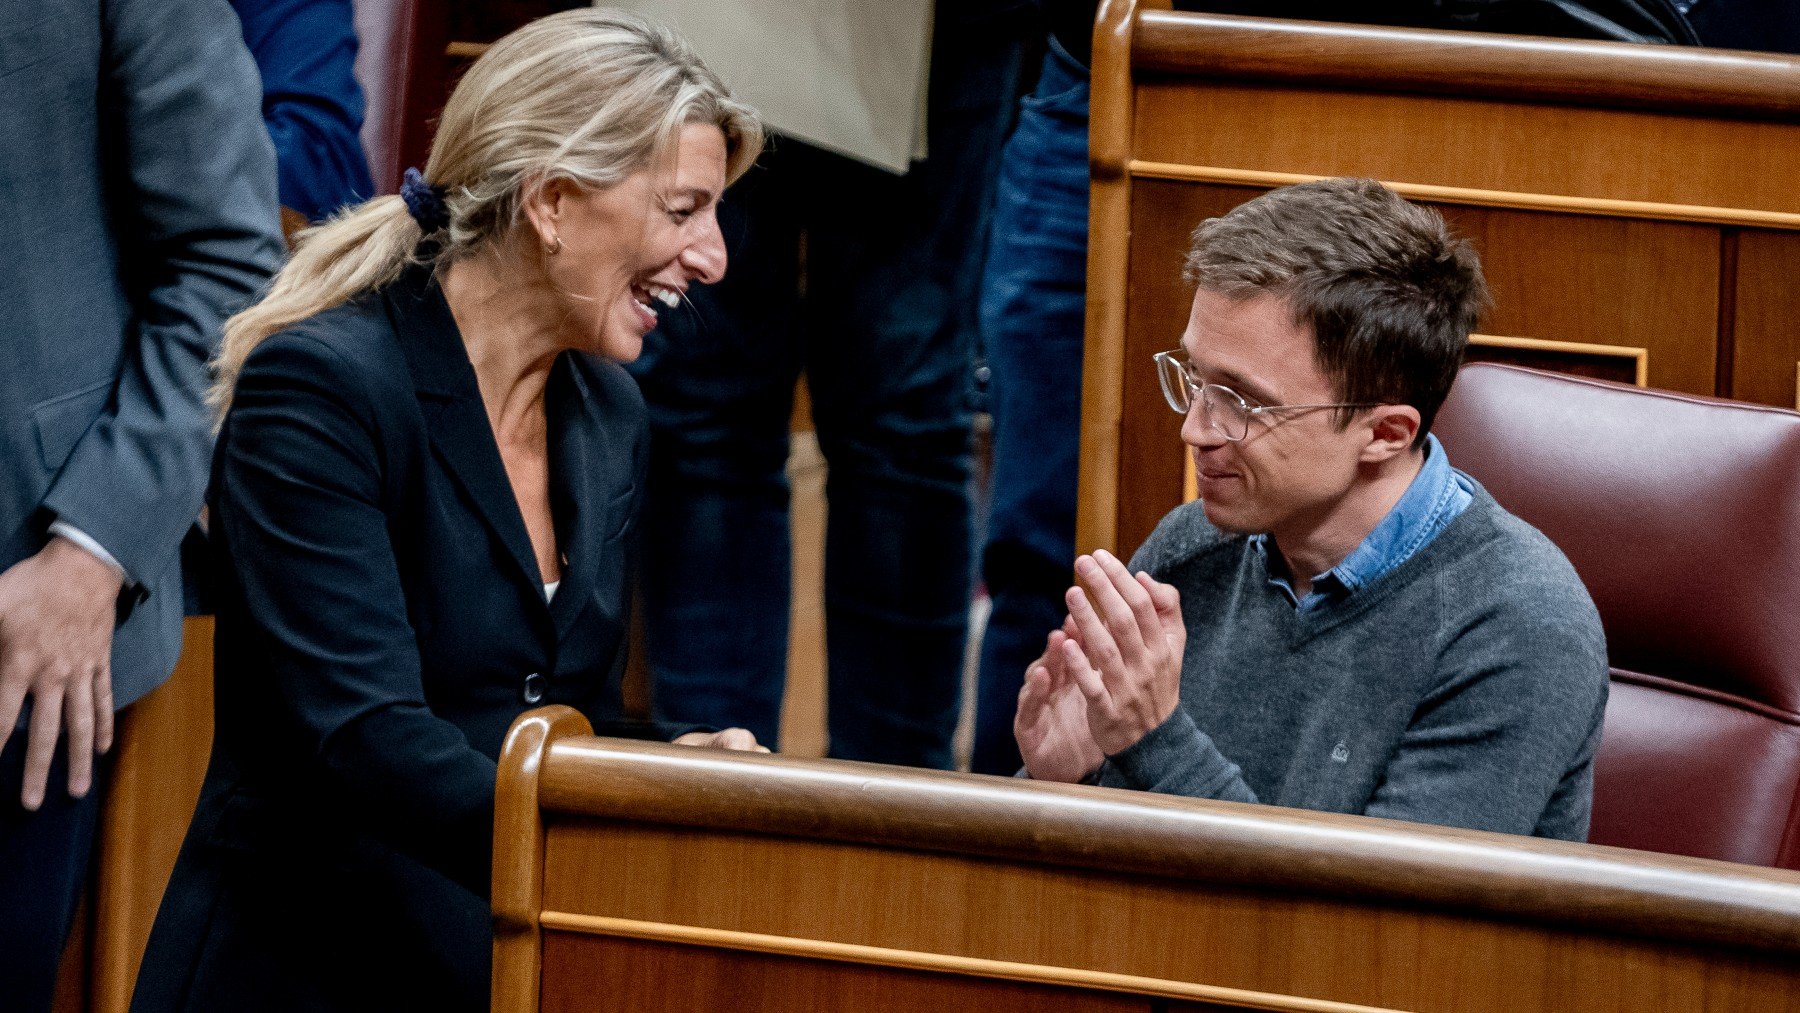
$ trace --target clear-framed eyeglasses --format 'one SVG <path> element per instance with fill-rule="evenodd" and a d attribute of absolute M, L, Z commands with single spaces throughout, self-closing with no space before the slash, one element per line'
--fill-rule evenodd
<path fill-rule="evenodd" d="M 1202 422 L 1226 439 L 1234 442 L 1246 439 L 1252 419 L 1257 416 L 1287 411 L 1363 408 L 1376 407 L 1377 403 L 1343 403 L 1288 405 L 1252 405 L 1231 388 L 1217 384 L 1203 383 L 1194 377 L 1189 366 L 1176 351 L 1162 351 L 1154 355 L 1162 391 L 1170 408 L 1185 417 L 1197 404 L 1202 408 Z"/>

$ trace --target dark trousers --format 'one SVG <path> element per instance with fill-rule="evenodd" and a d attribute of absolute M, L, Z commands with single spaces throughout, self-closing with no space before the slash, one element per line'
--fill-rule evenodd
<path fill-rule="evenodd" d="M 1011 774 L 1021 765 L 1011 726 L 1026 666 L 1042 653 L 1048 633 L 1062 624 L 1064 593 L 1072 578 L 1079 443 L 1089 188 L 1087 147 L 1088 71 L 1053 42 L 1034 93 L 1022 101 L 1018 125 L 1004 151 L 980 302 L 981 331 L 990 368 L 993 457 L 989 524 L 983 551 L 983 574 L 992 605 L 982 646 L 972 769 L 980 773 Z"/>
<path fill-rule="evenodd" d="M 974 308 L 987 209 L 1020 64 L 1023 12 L 989 2 L 941 11 L 933 50 L 927 158 L 901 177 L 783 138 L 726 198 L 720 213 L 732 263 L 722 284 L 692 292 L 693 309 L 668 313 L 634 368 L 650 406 L 653 436 L 641 572 L 649 659 L 658 714 L 670 720 L 747 726 L 764 742 L 775 743 L 786 670 L 791 575 L 786 462 L 794 380 L 804 370 L 813 399 L 813 421 L 829 468 L 825 591 L 830 753 L 840 758 L 947 767 L 958 702 L 972 564 L 968 460 Z"/>
<path fill-rule="evenodd" d="M 92 788 L 82 800 L 68 796 L 65 743 L 58 744 L 43 805 L 37 812 L 27 812 L 19 803 L 26 745 L 25 731 L 21 728 L 13 732 L 0 754 L 0 1007 L 10 1013 L 38 1013 L 51 1009 L 60 957 L 92 855 L 105 773 L 110 765 L 96 761 Z"/>

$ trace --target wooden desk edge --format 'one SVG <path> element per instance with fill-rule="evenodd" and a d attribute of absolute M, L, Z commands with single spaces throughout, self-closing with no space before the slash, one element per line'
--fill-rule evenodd
<path fill-rule="evenodd" d="M 1359 817 L 877 765 L 726 753 L 660 744 L 569 735 L 550 742 L 537 786 L 544 811 L 644 823 L 850 842 L 1222 884 L 1241 888 L 1300 892 L 1429 910 L 1447 910 L 1631 936 L 1800 954 L 1800 874 L 1752 866 Z"/>
<path fill-rule="evenodd" d="M 1800 60 L 1780 54 L 1303 21 L 1143 9 L 1136 11 L 1132 69 L 1227 79 L 1338 86 L 1357 91 L 1404 92 L 1685 113 L 1781 120 L 1800 118 Z"/>

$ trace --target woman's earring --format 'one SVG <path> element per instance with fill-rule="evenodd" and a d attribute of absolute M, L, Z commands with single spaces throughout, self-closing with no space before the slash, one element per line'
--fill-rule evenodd
<path fill-rule="evenodd" d="M 563 245 L 559 235 L 553 233 L 551 242 L 547 247 L 547 254 L 554 255 L 562 251 Z"/>

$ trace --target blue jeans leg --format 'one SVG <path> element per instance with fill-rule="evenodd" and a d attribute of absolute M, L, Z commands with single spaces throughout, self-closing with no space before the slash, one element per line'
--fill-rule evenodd
<path fill-rule="evenodd" d="M 997 166 L 1021 63 L 1023 19 L 990 3 L 941 12 L 932 57 L 928 157 L 899 178 L 848 164 L 819 181 L 825 205 L 848 213 L 816 217 L 808 241 L 808 367 L 819 437 L 829 465 L 826 593 L 831 753 L 835 757 L 947 768 L 960 697 L 972 570 L 970 477 L 971 383 L 977 287 Z"/>
<path fill-rule="evenodd" d="M 1087 153 L 1088 85 L 1086 69 L 1052 44 L 1035 92 L 1021 103 L 1020 121 L 1003 155 L 992 234 L 980 298 L 980 318 L 991 374 L 991 409 L 994 425 L 990 520 L 983 550 L 983 573 L 992 606 L 982 646 L 972 770 L 1009 775 L 1021 765 L 1011 726 L 1026 667 L 1043 652 L 1046 635 L 1063 621 L 1062 593 L 1071 583 L 1079 445 L 1080 398 L 1089 190 Z"/>
<path fill-rule="evenodd" d="M 731 191 L 720 212 L 731 264 L 723 283 L 693 288 L 690 305 L 663 313 L 663 323 L 646 339 L 645 354 L 631 367 L 650 407 L 652 440 L 639 571 L 655 712 L 666 720 L 748 728 L 764 743 L 776 748 L 787 663 L 791 566 L 786 463 L 792 392 L 800 368 L 795 261 L 798 227 L 786 206 L 781 158 L 772 157 Z"/>

